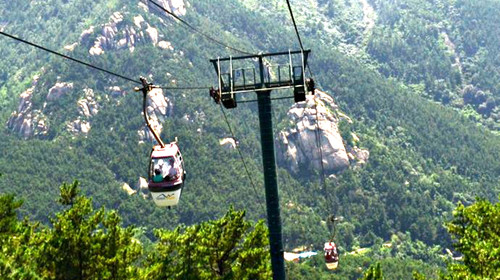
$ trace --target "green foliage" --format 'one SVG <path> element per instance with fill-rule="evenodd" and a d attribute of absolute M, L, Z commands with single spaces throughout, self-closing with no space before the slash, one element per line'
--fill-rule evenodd
<path fill-rule="evenodd" d="M 339 131 L 343 139 L 347 145 L 353 146 L 355 145 L 353 136 L 352 135 L 352 130 L 350 125 L 348 121 L 344 119 L 341 119 L 338 125 Z"/>
<path fill-rule="evenodd" d="M 342 252 L 365 246 L 372 249 L 369 256 L 345 256 L 337 275 L 328 275 L 320 258 L 303 265 L 289 265 L 291 273 L 311 279 L 357 279 L 375 262 L 379 262 L 387 279 L 409 279 L 414 269 L 429 277 L 444 264 L 439 252 L 452 243 L 442 223 L 450 218 L 455 202 L 471 203 L 477 195 L 494 200 L 500 190 L 497 180 L 500 163 L 498 136 L 490 132 L 500 115 L 497 108 L 499 89 L 497 43 L 499 5 L 492 0 L 482 1 L 369 1 L 378 17 L 372 30 L 365 30 L 363 6 L 359 1 L 321 1 L 315 9 L 296 2 L 296 15 L 305 44 L 314 48 L 309 61 L 318 85 L 333 94 L 341 109 L 355 121 L 351 124 L 341 123 L 340 130 L 346 142 L 351 143 L 354 131 L 371 155 L 366 165 L 348 170 L 326 181 L 326 190 L 320 183 L 318 170 L 295 176 L 282 167 L 279 175 L 283 230 L 286 250 L 305 245 L 317 250 L 331 234 L 323 223 L 332 213 L 346 217 L 337 227 L 336 242 Z M 145 176 L 151 143 L 138 144 L 138 131 L 144 128 L 139 97 L 131 91 L 133 85 L 0 37 L 0 120 L 3 124 L 18 106 L 17 100 L 20 93 L 34 85 L 33 108 L 44 113 L 50 126 L 49 135 L 24 141 L 8 130 L 0 130 L 0 168 L 4 175 L 0 181 L 1 192 L 16 193 L 24 202 L 19 214 L 46 224 L 41 226 L 6 219 L 7 228 L 28 239 L 5 238 L 10 251 L 0 258 L 3 268 L 14 278 L 36 278 L 38 268 L 30 261 L 39 255 L 38 247 L 47 248 L 47 255 L 77 245 L 66 235 L 79 229 L 89 235 L 81 240 L 83 249 L 100 251 L 94 256 L 83 256 L 80 262 L 68 253 L 63 257 L 71 260 L 68 270 L 92 261 L 113 250 L 99 238 L 111 234 L 120 215 L 124 224 L 142 228 L 145 235 L 139 239 L 157 239 L 170 234 L 177 244 L 190 244 L 186 239 L 196 240 L 206 251 L 196 253 L 197 246 L 186 245 L 194 254 L 181 258 L 203 260 L 202 267 L 176 265 L 180 276 L 198 270 L 213 278 L 218 269 L 231 276 L 262 272 L 265 266 L 244 267 L 252 263 L 237 258 L 260 258 L 262 251 L 240 251 L 249 243 L 262 244 L 265 240 L 250 235 L 265 232 L 265 227 L 258 222 L 252 231 L 242 222 L 234 214 L 233 233 L 241 237 L 229 254 L 236 259 L 234 269 L 207 246 L 216 242 L 210 238 L 200 239 L 201 228 L 192 225 L 223 215 L 229 204 L 245 209 L 250 221 L 265 217 L 258 126 L 255 104 L 242 104 L 228 114 L 253 180 L 257 186 L 254 192 L 237 152 L 220 148 L 218 140 L 230 134 L 217 107 L 213 105 L 206 91 L 165 91 L 174 105 L 173 113 L 163 124 L 163 138 L 169 140 L 178 136 L 188 172 L 188 177 L 179 207 L 170 211 L 156 208 L 150 200 L 124 194 L 119 188 L 124 182 L 134 187 L 139 176 Z M 130 1 L 81 1 L 51 0 L 46 2 L 13 1 L 0 3 L 1 24 L 9 32 L 127 76 L 151 76 L 155 83 L 167 86 L 211 85 L 215 76 L 208 59 L 236 54 L 184 29 L 181 25 L 151 9 L 146 12 Z M 251 51 L 280 51 L 297 47 L 286 5 L 279 1 L 216 1 L 191 2 L 183 18 L 204 32 L 232 46 Z M 134 16 L 141 15 L 150 26 L 157 28 L 161 39 L 172 43 L 174 51 L 162 50 L 146 41 L 138 42 L 134 51 L 112 49 L 99 56 L 90 56 L 88 51 L 112 13 L 117 11 L 124 15 L 123 25 L 134 26 Z M 79 117 L 76 104 L 86 88 L 93 89 L 100 112 L 88 120 L 93 127 L 87 136 L 74 136 L 66 131 L 66 125 Z M 57 101 L 45 103 L 48 90 L 58 81 L 74 82 L 73 92 Z M 273 102 L 276 133 L 286 126 L 286 113 L 291 103 L 285 100 Z M 111 276 L 95 272 L 127 265 L 105 259 L 102 269 L 89 266 L 82 273 L 106 278 Z M 57 224 L 68 226 L 59 230 L 65 241 L 53 239 L 50 247 L 42 246 L 52 232 L 44 226 Z M 79 41 L 80 33 L 93 25 L 96 32 L 69 53 L 62 47 Z M 60 204 L 53 203 L 58 194 L 57 186 L 77 178 L 81 180 L 81 194 L 73 183 L 63 187 Z M 128 271 L 129 277 L 144 276 L 154 269 L 170 274 L 156 262 L 147 272 Z M 135 259 L 136 263 L 151 262 L 154 253 L 147 251 Z M 111 97 L 108 90 L 116 85 L 126 92 L 125 96 Z M 46 263 L 46 277 L 56 277 L 55 263 Z M 116 234 L 117 244 L 127 243 L 131 233 Z M 207 234 L 225 235 L 207 222 Z M 383 240 L 391 240 L 392 249 L 381 248 Z M 164 254 L 163 259 L 174 261 L 180 256 Z M 113 214 L 101 211 L 103 206 L 118 211 Z M 447 108 L 442 103 L 462 108 L 461 112 Z M 97 249 L 87 243 L 96 239 L 96 246 L 108 249 Z M 164 228 L 158 236 L 153 234 L 153 228 Z M 33 84 L 34 74 L 41 74 L 38 83 Z M 84 203 L 82 196 L 91 196 L 93 201 Z M 456 46 L 453 52 L 445 36 Z M 80 225 L 73 224 L 71 218 L 80 219 Z M 16 209 L 15 200 L 6 209 Z M 420 260 L 429 261 L 429 266 L 421 265 Z M 31 266 L 18 267 L 23 261 Z M 186 225 L 172 232 L 180 223 Z M 224 244 L 226 252 L 232 244 Z"/>
<path fill-rule="evenodd" d="M 364 280 L 382 280 L 384 279 L 382 270 L 379 262 L 375 266 L 371 266 L 365 273 L 363 279 Z"/>
<path fill-rule="evenodd" d="M 17 201 L 14 199 L 14 195 L 4 195 L 0 197 L 0 236 L 11 234 L 15 231 L 17 223 L 16 209 L 22 205 L 22 201 Z"/>
<path fill-rule="evenodd" d="M 254 225 L 244 219 L 245 212 L 230 209 L 222 219 L 188 227 L 178 227 L 173 231 L 157 229 L 158 242 L 145 253 L 140 231 L 134 227 L 122 227 L 120 217 L 116 211 L 107 211 L 103 208 L 94 211 L 90 198 L 79 195 L 78 181 L 71 184 L 62 186 L 59 201 L 66 207 L 51 220 L 52 227 L 41 227 L 28 221 L 18 222 L 15 211 L 21 204 L 11 195 L 0 195 L 0 222 L 1 227 L 0 238 L 1 251 L 0 260 L 0 276 L 12 279 L 192 279 L 271 279 L 271 273 L 268 246 L 268 232 L 262 220 Z"/>
<path fill-rule="evenodd" d="M 194 226 L 184 228 L 180 227 L 171 232 L 162 230 L 156 231 L 158 241 L 154 253 L 149 256 L 146 265 L 151 268 L 146 274 L 147 279 L 267 279 L 271 278 L 267 231 L 262 221 L 255 225 L 254 231 L 248 232 L 251 223 L 244 221 L 244 211 L 235 211 L 231 208 L 222 219 L 211 222 L 207 222 Z"/>
<path fill-rule="evenodd" d="M 107 212 L 103 209 L 94 210 L 90 199 L 78 195 L 78 182 L 68 185 L 62 185 L 60 202 L 71 207 L 56 215 L 52 222 L 52 228 L 46 229 L 40 234 L 46 235 L 46 239 L 40 250 L 40 254 L 37 259 L 37 263 L 40 273 L 44 278 L 55 279 L 129 279 L 137 275 L 137 269 L 132 266 L 141 255 L 141 246 L 133 240 L 134 231 L 132 227 L 122 228 L 120 224 L 121 220 L 115 211 Z"/>
<path fill-rule="evenodd" d="M 453 214 L 453 220 L 446 225 L 450 233 L 456 242 L 454 248 L 462 254 L 462 260 L 451 263 L 448 268 L 449 273 L 444 279 L 496 279 L 500 273 L 500 258 L 498 249 L 500 245 L 500 203 L 492 203 L 483 199 L 478 199 L 478 201 L 469 206 L 465 206 L 459 203 Z"/>
<path fill-rule="evenodd" d="M 379 71 L 388 77 L 396 77 L 409 84 L 421 83 L 425 84 L 426 93 L 430 98 L 459 107 L 468 102 L 467 87 L 472 86 L 487 94 L 489 98 L 474 98 L 474 110 L 483 116 L 482 122 L 493 128 L 498 129 L 498 111 L 499 85 L 500 77 L 494 70 L 499 64 L 498 56 L 490 52 L 499 44 L 496 27 L 499 21 L 498 14 L 499 4 L 493 1 L 450 1 L 446 0 L 432 1 L 416 1 L 408 0 L 399 2 L 373 1 L 379 19 L 369 40 L 367 51 L 378 63 Z"/>

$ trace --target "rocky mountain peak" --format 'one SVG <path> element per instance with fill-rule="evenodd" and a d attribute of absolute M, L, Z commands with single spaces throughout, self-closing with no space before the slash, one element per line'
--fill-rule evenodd
<path fill-rule="evenodd" d="M 133 53 L 138 43 L 144 43 L 148 42 L 163 49 L 173 50 L 171 43 L 160 39 L 164 36 L 159 33 L 158 29 L 149 24 L 141 15 L 134 16 L 130 18 L 125 18 L 123 14 L 119 12 L 115 12 L 110 17 L 109 21 L 98 28 L 92 27 L 83 31 L 80 37 L 80 43 L 85 46 L 91 45 L 88 53 L 93 56 L 98 56 L 107 51 L 119 50 L 128 48 Z M 68 48 L 74 49 L 75 45 L 69 45 Z M 97 37 L 91 35 L 99 31 Z M 170 1 L 166 1 L 165 5 L 169 5 Z M 88 41 L 95 37 L 94 42 Z"/>
<path fill-rule="evenodd" d="M 33 94 L 36 88 L 38 76 L 34 76 L 32 86 L 25 91 L 20 94 L 19 104 L 17 110 L 12 113 L 7 123 L 7 128 L 14 132 L 15 132 L 25 139 L 31 138 L 35 135 L 46 135 L 48 132 L 47 120 L 44 114 L 39 110 L 34 110 L 32 100 Z"/>

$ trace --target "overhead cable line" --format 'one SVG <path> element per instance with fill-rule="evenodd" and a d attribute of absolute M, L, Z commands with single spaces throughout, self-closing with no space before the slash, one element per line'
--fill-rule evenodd
<path fill-rule="evenodd" d="M 300 36 L 295 20 L 292 10 L 291 5 L 289 0 L 287 0 L 287 3 L 288 7 L 291 17 L 295 30 L 300 46 L 301 50 L 305 50 L 304 49 Z"/>
<path fill-rule="evenodd" d="M 334 204 L 330 194 L 328 193 L 327 188 L 325 172 L 323 160 L 323 155 L 321 139 L 319 122 L 318 115 L 318 102 L 319 101 L 315 100 L 315 104 L 316 130 L 315 128 L 316 142 L 317 146 L 320 153 L 321 169 L 322 176 L 321 178 L 321 182 L 323 186 L 323 191 L 327 201 L 332 208 Z M 287 4 L 295 31 L 301 50 L 304 50 L 301 38 L 296 24 L 291 5 L 289 0 L 287 0 Z M 335 233 L 335 214 L 331 214 L 328 218 L 333 224 L 334 229 L 331 238 L 333 240 Z M 315 79 L 309 65 L 308 65 L 308 70 L 312 78 Z"/>
<path fill-rule="evenodd" d="M 146 0 L 146 2 L 150 2 L 154 5 L 160 9 L 173 17 L 177 20 L 182 23 L 195 32 L 199 34 L 209 40 L 215 43 L 240 53 L 251 55 L 252 53 L 247 52 L 230 46 L 226 44 L 219 40 L 215 39 L 204 33 L 184 20 L 173 13 L 173 12 L 169 11 L 162 6 L 156 2 L 152 0 Z"/>
<path fill-rule="evenodd" d="M 266 213 L 261 200 L 259 198 L 255 184 L 249 172 L 245 161 L 240 149 L 239 148 L 238 144 L 235 145 L 240 157 L 247 175 L 249 179 L 256 196 L 257 199 L 259 203 L 262 213 Z M 237 141 L 236 140 L 235 135 L 228 120 L 227 116 L 222 106 L 222 104 L 220 104 L 220 109 L 223 114 L 225 121 L 232 136 L 233 140 Z"/>
<path fill-rule="evenodd" d="M 41 46 L 34 43 L 32 43 L 22 39 L 6 33 L 0 30 L 0 34 L 10 38 L 29 45 L 34 47 L 48 52 L 53 54 L 89 67 L 106 73 L 110 75 L 118 77 L 125 80 L 139 84 L 141 84 L 141 82 L 113 72 L 107 70 L 90 64 L 86 62 L 73 58 L 63 54 L 57 52 Z"/>
<path fill-rule="evenodd" d="M 108 74 L 125 80 L 131 82 L 141 84 L 141 82 L 137 80 L 127 77 L 105 69 L 88 63 L 83 61 L 57 52 L 36 44 L 17 37 L 4 32 L 0 30 L 0 34 L 15 40 L 29 45 L 42 50 L 50 53 L 64 58 L 83 65 Z M 206 89 L 210 88 L 208 86 L 200 87 L 159 87 L 166 90 L 189 90 Z"/>
<path fill-rule="evenodd" d="M 295 30 L 296 36 L 298 39 L 301 50 L 303 51 L 304 49 L 300 35 L 296 24 L 295 20 L 289 0 L 287 0 L 287 3 L 289 11 L 292 21 Z M 315 78 L 310 67 L 310 65 L 305 65 L 307 66 L 307 70 L 312 78 L 315 80 Z"/>
<path fill-rule="evenodd" d="M 325 175 L 323 160 L 322 142 L 321 140 L 320 129 L 318 113 L 318 102 L 319 101 L 315 100 L 315 110 L 316 126 L 315 133 L 316 143 L 320 153 L 321 170 L 323 175 L 322 179 L 322 183 L 324 184 L 325 178 L 324 173 Z M 324 190 L 325 194 L 326 195 L 327 195 L 326 191 L 326 187 Z"/>
<path fill-rule="evenodd" d="M 316 140 L 318 148 L 320 151 L 321 162 L 322 178 L 322 182 L 326 191 L 325 175 L 323 161 L 323 156 L 321 143 L 321 139 L 319 133 L 318 111 L 317 109 L 318 103 L 316 100 L 316 108 L 315 106 L 316 112 Z M 290 2 L 291 1 L 287 0 L 287 3 L 289 11 L 296 34 L 297 37 L 300 45 L 301 50 L 304 50 L 301 38 L 297 27 L 293 13 Z M 309 65 L 306 66 L 308 66 L 308 71 L 313 78 L 313 74 L 311 70 Z"/>

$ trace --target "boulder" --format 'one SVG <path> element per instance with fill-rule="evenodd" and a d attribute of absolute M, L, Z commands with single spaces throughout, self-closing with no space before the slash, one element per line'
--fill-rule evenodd
<path fill-rule="evenodd" d="M 125 95 L 125 91 L 123 91 L 120 87 L 116 86 L 111 86 L 113 87 L 108 87 L 109 94 L 114 98 L 120 97 Z"/>
<path fill-rule="evenodd" d="M 157 29 L 153 27 L 149 26 L 148 27 L 146 30 L 147 35 L 148 34 L 150 39 L 154 46 L 156 46 L 158 43 L 159 33 Z"/>
<path fill-rule="evenodd" d="M 99 110 L 98 105 L 95 99 L 94 93 L 92 89 L 86 88 L 88 89 L 84 89 L 84 94 L 85 92 L 84 98 L 81 99 L 77 101 L 78 106 L 79 114 L 84 117 L 89 118 L 95 116 L 98 112 Z"/>
<path fill-rule="evenodd" d="M 184 0 L 159 0 L 155 2 L 157 3 L 165 9 L 177 15 L 178 16 L 184 16 L 186 13 L 186 6 L 184 2 Z M 157 6 L 152 4 L 148 3 L 147 3 L 149 7 L 155 7 Z M 150 2 L 148 1 L 146 0 L 146 2 Z"/>
<path fill-rule="evenodd" d="M 238 144 L 237 142 L 234 138 L 230 137 L 226 137 L 228 138 L 224 138 L 219 141 L 220 146 L 222 146 L 227 149 L 236 149 L 236 148 Z"/>
<path fill-rule="evenodd" d="M 49 92 L 46 98 L 47 101 L 52 101 L 56 100 L 69 93 L 73 88 L 73 83 L 57 82 L 53 87 L 49 89 Z"/>
<path fill-rule="evenodd" d="M 369 152 L 358 148 L 346 147 L 340 133 L 338 125 L 340 120 L 344 119 L 349 122 L 353 122 L 348 117 L 340 112 L 332 97 L 322 91 L 316 90 L 314 95 L 308 95 L 306 101 L 294 104 L 289 110 L 287 114 L 289 118 L 289 127 L 283 130 L 278 133 L 278 159 L 281 164 L 294 173 L 298 174 L 304 168 L 311 168 L 317 170 L 321 170 L 322 164 L 327 176 L 341 172 L 349 167 L 351 163 L 359 161 L 367 162 Z"/>
<path fill-rule="evenodd" d="M 176 14 L 176 15 L 183 16 L 186 14 L 186 9 L 185 5 L 184 0 L 170 0 L 168 1 L 172 12 Z"/>
<path fill-rule="evenodd" d="M 101 47 L 100 45 L 94 45 L 94 46 L 90 48 L 89 53 L 90 55 L 94 56 L 98 56 L 104 53 L 104 51 Z"/>
<path fill-rule="evenodd" d="M 123 15 L 119 12 L 114 12 L 110 18 L 111 23 L 115 24 L 115 25 L 123 21 Z"/>
<path fill-rule="evenodd" d="M 79 42 L 83 42 L 87 41 L 91 34 L 93 34 L 94 30 L 94 27 L 92 26 L 82 32 L 79 39 L 81 41 Z"/>
<path fill-rule="evenodd" d="M 174 49 L 171 43 L 167 41 L 161 40 L 163 41 L 158 42 L 158 47 L 162 49 L 169 50 L 174 50 Z"/>
<path fill-rule="evenodd" d="M 137 28 L 142 28 L 142 23 L 146 22 L 145 21 L 143 17 L 141 16 L 143 15 L 138 15 L 133 18 L 134 24 Z"/>
<path fill-rule="evenodd" d="M 137 191 L 132 189 L 129 184 L 125 183 L 122 186 L 122 190 L 124 190 L 129 196 L 133 195 L 137 193 Z"/>
<path fill-rule="evenodd" d="M 72 52 L 78 44 L 79 43 L 75 43 L 68 45 L 64 46 L 64 49 L 68 51 Z"/>
<path fill-rule="evenodd" d="M 142 177 L 139 177 L 138 183 L 137 185 L 137 189 L 138 191 L 144 199 L 146 199 L 150 196 L 149 195 L 148 183 L 146 179 Z"/>
<path fill-rule="evenodd" d="M 68 123 L 67 124 L 66 126 L 68 131 L 74 134 L 84 134 L 84 135 L 88 134 L 91 128 L 91 126 L 89 122 L 85 120 L 83 120 L 77 119 L 73 121 Z"/>

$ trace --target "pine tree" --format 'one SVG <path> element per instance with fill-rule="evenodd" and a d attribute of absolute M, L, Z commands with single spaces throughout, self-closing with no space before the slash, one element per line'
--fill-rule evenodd
<path fill-rule="evenodd" d="M 153 279 L 267 279 L 271 277 L 268 247 L 267 230 L 262 221 L 256 224 L 253 230 L 250 230 L 251 224 L 244 220 L 245 211 L 236 211 L 231 208 L 222 219 L 203 223 L 199 225 L 188 227 L 179 227 L 173 231 L 157 230 L 156 234 L 159 240 L 154 251 L 149 257 L 146 265 L 150 269 L 145 273 L 144 278 Z"/>
<path fill-rule="evenodd" d="M 73 184 L 61 186 L 61 195 L 60 202 L 69 207 L 52 220 L 53 227 L 43 230 L 47 237 L 46 243 L 42 246 L 38 261 L 43 276 L 50 279 L 129 279 L 137 275 L 137 268 L 132 265 L 142 253 L 142 246 L 133 239 L 133 228 L 122 229 L 120 225 L 121 220 L 115 211 L 107 212 L 102 208 L 96 211 L 93 209 L 91 199 L 79 195 L 78 184 L 76 180 Z"/>
<path fill-rule="evenodd" d="M 447 226 L 449 232 L 456 241 L 454 245 L 457 250 L 463 254 L 462 260 L 449 265 L 448 270 L 449 274 L 442 278 L 449 279 L 497 279 L 500 272 L 500 203 L 493 204 L 486 200 L 480 198 L 477 202 L 467 207 L 460 203 L 459 204 L 453 214 L 454 218 Z"/>

